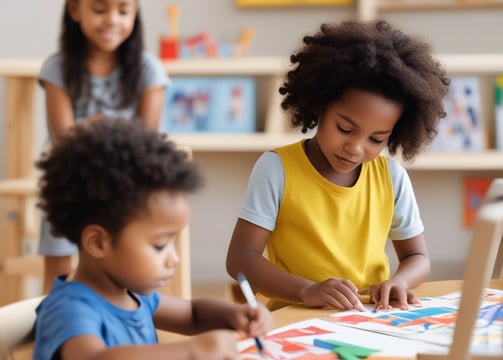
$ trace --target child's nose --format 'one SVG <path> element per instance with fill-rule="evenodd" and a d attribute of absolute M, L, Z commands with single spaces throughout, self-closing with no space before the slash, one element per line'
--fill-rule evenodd
<path fill-rule="evenodd" d="M 352 156 L 359 156 L 363 154 L 364 149 L 363 142 L 358 140 L 354 140 L 356 141 L 351 141 L 346 143 L 345 147 L 345 151 L 349 153 Z"/>
<path fill-rule="evenodd" d="M 110 24 L 112 24 L 116 23 L 119 18 L 119 15 L 117 11 L 109 11 L 107 14 L 106 18 L 106 22 Z"/>
<path fill-rule="evenodd" d="M 180 259 L 178 253 L 177 254 L 176 250 L 173 250 L 168 253 L 165 260 L 165 266 L 169 268 L 172 267 L 177 266 L 180 261 Z"/>

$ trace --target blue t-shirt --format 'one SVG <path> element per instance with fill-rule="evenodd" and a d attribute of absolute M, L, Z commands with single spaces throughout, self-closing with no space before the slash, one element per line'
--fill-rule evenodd
<path fill-rule="evenodd" d="M 111 304 L 85 285 L 78 282 L 66 282 L 63 277 L 55 280 L 54 284 L 50 292 L 36 310 L 37 316 L 35 324 L 35 347 L 33 360 L 47 360 L 54 359 L 57 352 L 63 343 L 73 337 L 81 335 L 93 335 L 102 339 L 108 348 L 121 345 L 157 344 L 158 340 L 153 321 L 153 315 L 159 305 L 159 294 L 155 291 L 147 296 L 131 294 L 139 303 L 139 307 L 135 310 L 126 310 Z"/>

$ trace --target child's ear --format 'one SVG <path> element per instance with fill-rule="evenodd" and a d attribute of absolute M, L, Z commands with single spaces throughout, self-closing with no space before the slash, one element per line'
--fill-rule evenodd
<path fill-rule="evenodd" d="M 82 233 L 81 238 L 81 249 L 87 253 L 92 257 L 98 258 L 102 258 L 106 255 L 108 251 L 112 246 L 112 240 L 108 232 L 102 227 L 98 225 L 93 224 L 85 227 Z"/>
<path fill-rule="evenodd" d="M 80 21 L 80 18 L 78 8 L 78 0 L 66 0 L 66 7 L 69 14 L 73 21 L 78 22 Z"/>

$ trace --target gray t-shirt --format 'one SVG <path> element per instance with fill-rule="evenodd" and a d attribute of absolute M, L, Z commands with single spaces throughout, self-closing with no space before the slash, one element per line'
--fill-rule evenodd
<path fill-rule="evenodd" d="M 124 107 L 120 107 L 120 68 L 116 68 L 112 73 L 105 77 L 91 76 L 91 94 L 86 104 L 84 93 L 79 99 L 72 99 L 72 105 L 76 121 L 82 120 L 90 116 L 101 114 L 112 117 L 119 117 L 125 119 L 134 119 L 138 113 L 138 99 Z M 165 70 L 159 60 L 149 53 L 143 53 L 142 64 L 138 93 L 140 95 L 146 90 L 153 87 L 169 87 L 170 81 Z M 56 238 L 50 232 L 50 227 L 43 213 L 41 225 L 38 253 L 42 255 L 57 256 L 63 256 L 77 254 L 78 250 L 74 244 L 63 238 Z M 39 83 L 48 82 L 66 91 L 68 90 L 63 81 L 62 64 L 62 55 L 57 53 L 46 59 L 39 74 Z"/>
<path fill-rule="evenodd" d="M 274 230 L 284 188 L 284 172 L 281 160 L 277 153 L 273 151 L 269 151 L 262 154 L 253 168 L 243 202 L 240 208 L 238 217 L 270 231 Z M 411 183 L 406 170 L 398 163 L 392 159 L 388 160 L 394 195 L 394 212 L 389 236 L 390 240 L 402 240 L 411 238 L 423 232 L 424 228 Z"/>
<path fill-rule="evenodd" d="M 116 67 L 108 76 L 100 77 L 91 75 L 90 79 L 91 85 L 90 96 L 87 102 L 86 100 L 87 95 L 82 93 L 78 99 L 72 99 L 72 106 L 74 111 L 74 115 L 76 120 L 84 119 L 90 116 L 101 114 L 112 117 L 120 117 L 126 119 L 133 119 L 138 113 L 138 99 L 124 107 L 119 106 L 121 102 L 120 79 L 121 69 Z M 151 54 L 144 52 L 142 59 L 141 74 L 139 84 L 138 94 L 142 94 L 146 89 L 154 87 L 165 87 L 169 85 L 170 81 L 165 70 L 159 60 Z M 45 60 L 43 65 L 39 74 L 39 83 L 48 82 L 66 91 L 68 91 L 63 79 L 62 64 L 62 54 L 56 53 Z"/>

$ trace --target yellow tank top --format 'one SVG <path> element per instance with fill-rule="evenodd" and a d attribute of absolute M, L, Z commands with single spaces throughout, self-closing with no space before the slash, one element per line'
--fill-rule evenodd
<path fill-rule="evenodd" d="M 267 248 L 269 260 L 280 268 L 290 273 L 318 282 L 334 277 L 349 279 L 360 289 L 385 280 L 389 277 L 389 263 L 385 251 L 385 245 L 391 225 L 394 208 L 394 198 L 387 158 L 381 156 L 370 162 L 362 164 L 361 173 L 355 185 L 349 188 L 336 185 L 321 176 L 311 164 L 304 152 L 303 141 L 275 149 L 282 161 L 285 177 L 285 186 L 275 228 L 269 238 Z"/>

